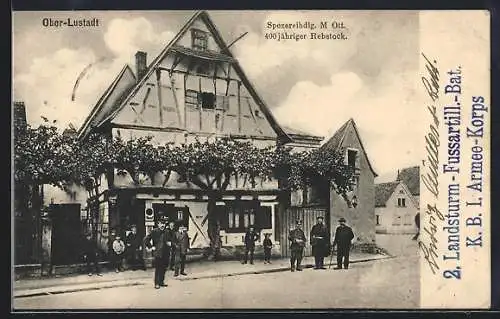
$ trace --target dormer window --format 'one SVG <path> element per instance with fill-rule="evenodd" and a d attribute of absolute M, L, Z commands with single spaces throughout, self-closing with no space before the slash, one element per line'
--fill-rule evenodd
<path fill-rule="evenodd" d="M 206 51 L 208 47 L 208 33 L 204 31 L 196 29 L 192 29 L 192 49 L 202 51 Z"/>

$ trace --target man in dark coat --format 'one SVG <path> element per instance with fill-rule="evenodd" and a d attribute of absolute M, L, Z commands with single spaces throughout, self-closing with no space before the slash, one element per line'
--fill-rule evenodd
<path fill-rule="evenodd" d="M 86 268 L 89 276 L 92 276 L 94 273 L 99 276 L 102 276 L 98 262 L 98 250 L 96 242 L 92 238 L 91 232 L 87 233 L 83 243 L 83 257 L 86 263 Z"/>
<path fill-rule="evenodd" d="M 155 288 L 158 289 L 162 286 L 167 286 L 164 281 L 165 277 L 165 273 L 169 262 L 170 256 L 170 252 L 172 245 L 172 238 L 170 233 L 166 231 L 166 224 L 169 220 L 165 217 L 161 217 L 158 221 L 158 226 L 155 228 L 145 237 L 144 242 L 145 247 L 149 248 L 153 250 L 153 263 L 155 268 L 154 281 Z"/>
<path fill-rule="evenodd" d="M 186 276 L 185 269 L 186 256 L 190 245 L 189 238 L 187 232 L 187 228 L 184 226 L 180 226 L 178 231 L 175 234 L 176 239 L 175 242 L 175 272 L 174 276 L 178 276 L 180 270 L 180 274 Z"/>
<path fill-rule="evenodd" d="M 170 255 L 169 266 L 170 270 L 174 271 L 176 258 L 176 251 L 175 247 L 172 247 Z M 175 229 L 176 224 L 175 221 L 170 221 L 166 230 L 166 232 L 168 232 L 171 237 L 175 239 L 176 229 Z"/>
<path fill-rule="evenodd" d="M 418 211 L 417 214 L 415 216 L 415 224 L 417 228 L 417 232 L 412 239 L 415 240 L 417 240 L 419 236 L 420 228 L 420 214 Z"/>
<path fill-rule="evenodd" d="M 134 270 L 141 269 L 146 270 L 146 269 L 143 257 L 142 241 L 137 233 L 137 229 L 136 225 L 131 225 L 131 232 L 127 236 L 125 241 L 126 247 L 126 251 L 128 258 L 128 263 L 131 269 Z"/>
<path fill-rule="evenodd" d="M 254 253 L 255 247 L 255 241 L 259 240 L 258 239 L 258 236 L 255 231 L 253 226 L 250 226 L 248 231 L 246 233 L 244 238 L 245 250 L 244 261 L 243 259 L 242 264 L 246 264 L 248 260 L 248 255 L 250 252 L 250 264 L 253 264 Z"/>
<path fill-rule="evenodd" d="M 324 266 L 324 257 L 328 256 L 330 248 L 329 246 L 330 236 L 327 228 L 324 224 L 322 215 L 317 218 L 317 224 L 313 226 L 313 227 L 310 233 L 310 243 L 312 246 L 312 252 L 315 259 L 315 265 L 314 269 L 326 269 Z"/>
<path fill-rule="evenodd" d="M 303 251 L 305 246 L 306 240 L 305 234 L 302 229 L 302 223 L 299 219 L 296 222 L 296 227 L 289 232 L 289 236 L 288 238 L 290 243 L 291 257 L 290 261 L 291 263 L 291 271 L 294 273 L 295 269 L 302 272 L 301 263 L 303 256 Z"/>
<path fill-rule="evenodd" d="M 340 225 L 336 228 L 335 237 L 333 243 L 333 247 L 337 246 L 337 266 L 333 269 L 342 269 L 342 265 L 347 270 L 349 266 L 349 253 L 351 246 L 351 242 L 354 237 L 353 231 L 350 227 L 346 225 L 346 222 L 345 218 L 340 218 L 339 221 Z"/>

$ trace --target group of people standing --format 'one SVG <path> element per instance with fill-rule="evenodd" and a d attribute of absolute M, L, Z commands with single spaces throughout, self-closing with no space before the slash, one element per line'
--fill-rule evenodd
<path fill-rule="evenodd" d="M 247 264 L 249 255 L 250 255 L 250 264 L 253 264 L 255 247 L 255 242 L 259 240 L 259 236 L 256 232 L 254 227 L 250 226 L 244 237 L 243 242 L 245 246 L 245 251 L 243 259 L 241 264 Z M 270 238 L 270 233 L 266 233 L 263 241 L 264 257 L 264 264 L 270 264 L 271 255 L 271 251 L 273 246 L 273 244 Z"/>
<path fill-rule="evenodd" d="M 108 256 L 112 266 L 116 272 L 120 272 L 124 270 L 123 263 L 125 259 L 129 269 L 134 270 L 142 269 L 146 270 L 145 263 L 143 257 L 143 249 L 142 238 L 138 235 L 136 225 L 130 225 L 130 232 L 125 236 L 125 240 L 123 240 L 121 235 L 114 230 L 110 231 L 110 237 L 108 249 Z M 92 235 L 89 231 L 86 235 L 83 247 L 83 256 L 86 263 L 86 268 L 90 277 L 94 274 L 101 276 L 101 273 L 98 261 L 99 254 L 96 241 L 92 239 Z"/>
<path fill-rule="evenodd" d="M 145 237 L 144 242 L 145 247 L 152 250 L 154 271 L 154 285 L 156 289 L 168 286 L 165 282 L 165 274 L 168 268 L 174 271 L 174 276 L 186 275 L 185 270 L 186 255 L 189 249 L 189 238 L 187 233 L 187 229 L 184 225 L 179 226 L 178 230 L 175 230 L 175 222 L 171 221 L 170 224 L 167 216 L 163 216 L 159 218 L 156 227 Z"/>
<path fill-rule="evenodd" d="M 330 255 L 337 246 L 337 266 L 333 269 L 348 269 L 349 265 L 349 254 L 351 246 L 351 241 L 355 237 L 351 227 L 347 226 L 345 218 L 339 218 L 339 225 L 336 229 L 333 241 L 333 245 L 330 241 L 330 233 L 324 222 L 324 218 L 319 216 L 316 223 L 312 228 L 310 234 L 310 243 L 312 247 L 312 253 L 315 259 L 315 264 L 314 269 L 326 269 L 324 266 L 324 258 Z M 302 271 L 301 264 L 307 239 L 302 228 L 302 221 L 297 220 L 294 229 L 290 230 L 288 238 L 290 243 L 291 258 L 290 256 L 291 271 Z M 259 237 L 253 226 L 250 226 L 243 239 L 245 250 L 241 264 L 247 264 L 248 260 L 252 265 L 254 260 L 255 243 Z M 270 238 L 270 234 L 266 234 L 262 243 L 264 250 L 264 263 L 271 264 L 271 251 L 273 244 Z"/>
<path fill-rule="evenodd" d="M 130 225 L 130 231 L 123 240 L 121 235 L 114 230 L 110 231 L 110 236 L 108 250 L 108 254 L 111 264 L 116 272 L 120 272 L 124 270 L 123 263 L 126 259 L 129 270 L 147 270 L 143 256 L 143 247 L 153 250 L 153 265 L 155 268 L 155 287 L 167 286 L 164 282 L 166 269 L 169 269 L 175 272 L 174 276 L 185 275 L 185 265 L 187 252 L 189 248 L 189 238 L 187 233 L 187 229 L 184 225 L 180 225 L 177 229 L 174 221 L 169 221 L 167 216 L 161 216 L 158 222 L 158 227 L 153 229 L 144 239 L 138 234 L 136 225 Z M 95 275 L 102 276 L 98 261 L 98 249 L 96 241 L 92 239 L 92 234 L 87 232 L 83 247 L 83 256 L 86 263 L 86 268 L 89 276 Z"/>
<path fill-rule="evenodd" d="M 351 246 L 351 241 L 355 237 L 351 227 L 347 226 L 345 218 L 339 218 L 339 225 L 336 229 L 332 245 L 330 242 L 330 234 L 324 222 L 324 218 L 319 216 L 316 223 L 312 228 L 310 234 L 310 243 L 312 247 L 312 253 L 315 259 L 315 263 L 314 270 L 325 269 L 324 264 L 324 258 L 330 255 L 337 246 L 337 266 L 333 269 L 348 269 L 349 265 L 349 254 Z M 307 239 L 302 228 L 302 221 L 297 220 L 295 228 L 290 230 L 289 237 L 291 256 L 290 260 L 291 266 L 291 271 L 302 271 L 301 265 L 303 254 Z"/>
<path fill-rule="evenodd" d="M 111 234 L 114 238 L 110 247 L 111 253 L 111 260 L 116 272 L 123 271 L 123 258 L 127 256 L 127 263 L 132 270 L 146 269 L 143 257 L 143 246 L 152 251 L 154 271 L 154 285 L 156 289 L 167 286 L 165 282 L 165 276 L 167 269 L 174 271 L 174 276 L 186 275 L 185 270 L 186 257 L 190 243 L 186 226 L 180 225 L 177 230 L 174 220 L 169 222 L 168 216 L 161 216 L 157 222 L 157 226 L 142 240 L 137 233 L 137 227 L 133 224 L 124 242 L 116 232 Z M 312 247 L 312 253 L 315 259 L 314 270 L 324 269 L 324 258 L 333 254 L 333 250 L 337 246 L 337 265 L 334 269 L 349 269 L 349 254 L 354 233 L 351 228 L 347 226 L 344 218 L 339 218 L 339 225 L 336 229 L 332 244 L 330 240 L 330 233 L 324 222 L 324 218 L 319 216 L 316 223 L 312 228 L 310 234 L 310 243 Z M 301 263 L 307 239 L 302 228 L 302 220 L 297 220 L 294 229 L 290 230 L 288 238 L 290 244 L 291 258 L 290 256 L 291 271 L 302 271 Z M 96 243 L 92 239 L 91 234 L 87 234 L 84 250 L 87 263 L 87 269 L 90 276 L 94 273 L 101 275 L 98 265 Z M 243 239 L 245 246 L 245 253 L 242 261 L 244 265 L 249 261 L 253 265 L 254 259 L 255 243 L 259 237 L 254 227 L 250 226 Z M 270 238 L 270 234 L 266 234 L 263 241 L 264 255 L 264 263 L 271 263 L 271 251 L 273 244 Z"/>

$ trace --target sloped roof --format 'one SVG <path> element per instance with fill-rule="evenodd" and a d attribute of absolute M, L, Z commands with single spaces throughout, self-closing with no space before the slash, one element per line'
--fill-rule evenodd
<path fill-rule="evenodd" d="M 96 126 L 101 124 L 97 122 L 97 119 L 101 118 L 107 114 L 103 114 L 104 110 L 105 103 L 109 97 L 113 92 L 121 81 L 124 79 L 124 75 L 127 71 L 135 78 L 134 72 L 132 70 L 129 65 L 124 65 L 124 66 L 116 77 L 111 84 L 107 88 L 101 96 L 89 115 L 84 122 L 78 131 L 78 137 L 82 137 L 90 130 L 92 126 Z M 114 111 L 114 105 L 107 113 Z"/>
<path fill-rule="evenodd" d="M 415 166 L 413 167 L 405 168 L 400 171 L 398 175 L 397 180 L 400 180 L 404 182 L 413 196 L 418 196 L 420 193 L 420 173 L 419 166 Z"/>
<path fill-rule="evenodd" d="M 100 124 L 112 119 L 124 108 L 129 101 L 145 83 L 147 78 L 151 75 L 164 58 L 173 49 L 177 51 L 178 47 L 174 47 L 175 43 L 186 33 L 197 18 L 201 18 L 206 23 L 207 27 L 213 35 L 216 42 L 221 48 L 223 54 L 227 55 L 232 61 L 232 65 L 245 86 L 251 95 L 260 107 L 272 127 L 276 132 L 278 136 L 282 138 L 284 143 L 292 142 L 292 138 L 283 130 L 276 120 L 268 107 L 255 90 L 252 84 L 245 74 L 239 63 L 235 58 L 227 46 L 220 33 L 206 11 L 197 11 L 187 22 L 156 58 L 150 64 L 141 79 L 139 79 L 126 96 L 116 109 L 103 119 Z"/>
<path fill-rule="evenodd" d="M 306 146 L 310 146 L 319 147 L 321 142 L 324 138 L 324 137 L 313 135 L 300 130 L 284 126 L 282 126 L 283 129 L 292 140 L 293 143 L 302 145 Z"/>
<path fill-rule="evenodd" d="M 352 126 L 358 139 L 361 146 L 363 152 L 366 158 L 370 169 L 376 178 L 378 175 L 374 170 L 364 147 L 358 130 L 354 120 L 351 118 L 338 129 L 328 141 L 321 146 L 321 149 L 328 150 L 332 150 L 337 151 L 342 145 L 346 135 L 348 131 L 349 126 Z"/>
<path fill-rule="evenodd" d="M 375 207 L 385 207 L 388 200 L 393 193 L 399 182 L 389 182 L 385 183 L 375 184 Z"/>
<path fill-rule="evenodd" d="M 323 140 L 325 138 L 322 136 L 314 135 L 297 129 L 286 126 L 282 126 L 283 130 L 289 135 L 293 137 L 294 135 L 311 139 L 319 140 Z"/>

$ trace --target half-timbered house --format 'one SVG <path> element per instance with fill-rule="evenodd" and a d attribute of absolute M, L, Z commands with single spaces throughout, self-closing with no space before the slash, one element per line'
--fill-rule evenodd
<path fill-rule="evenodd" d="M 125 66 L 99 100 L 79 131 L 79 137 L 83 142 L 89 134 L 97 132 L 108 140 L 118 135 L 125 139 L 149 136 L 153 136 L 153 143 L 161 144 L 170 143 L 177 145 L 198 140 L 211 140 L 225 135 L 263 147 L 290 142 L 291 138 L 278 124 L 267 106 L 252 85 L 207 13 L 202 10 L 193 16 L 157 57 L 150 62 L 145 52 L 136 52 L 135 73 L 129 66 Z M 210 242 L 207 232 L 208 207 L 208 196 L 202 189 L 173 173 L 166 179 L 160 172 L 152 179 L 141 175 L 139 186 L 128 174 L 115 170 L 100 180 L 99 190 L 91 196 L 97 201 L 94 207 L 98 211 L 94 219 L 98 239 L 105 250 L 110 229 L 124 230 L 127 225 L 137 224 L 139 233 L 145 234 L 154 226 L 155 220 L 160 213 L 168 215 L 172 219 L 183 223 L 187 226 L 192 248 L 204 248 L 209 246 Z M 275 233 L 280 193 L 277 181 L 259 181 L 254 188 L 241 179 L 234 178 L 215 203 L 220 211 L 220 234 L 223 247 L 241 245 L 245 229 L 252 224 L 260 231 L 270 233 L 279 245 L 279 240 Z"/>

